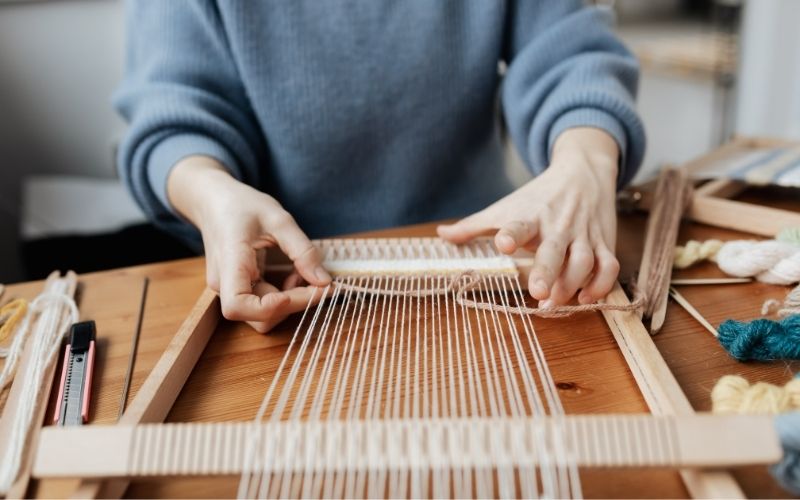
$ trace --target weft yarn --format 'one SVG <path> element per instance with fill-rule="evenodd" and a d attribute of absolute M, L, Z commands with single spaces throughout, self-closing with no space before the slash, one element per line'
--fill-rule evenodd
<path fill-rule="evenodd" d="M 16 299 L 1 307 L 0 308 L 0 342 L 4 341 L 16 327 L 25 315 L 29 304 L 23 299 Z"/>
<path fill-rule="evenodd" d="M 757 319 L 750 322 L 741 322 L 730 320 L 723 322 L 718 329 L 718 340 L 731 356 L 740 361 L 753 360 L 763 361 L 780 360 L 800 360 L 800 315 L 791 315 L 779 321 L 764 319 Z"/>
<path fill-rule="evenodd" d="M 713 413 L 728 414 L 774 414 L 800 410 L 800 378 L 795 378 L 783 386 L 760 382 L 751 385 L 745 378 L 735 375 L 726 375 L 717 382 L 711 393 L 712 409 Z"/>

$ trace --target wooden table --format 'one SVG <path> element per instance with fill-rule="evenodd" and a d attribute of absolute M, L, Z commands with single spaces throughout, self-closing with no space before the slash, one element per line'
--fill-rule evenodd
<path fill-rule="evenodd" d="M 82 318 L 96 320 L 98 328 L 98 354 L 91 414 L 92 423 L 113 423 L 117 418 L 119 399 L 137 317 L 143 278 L 148 277 L 150 282 L 139 349 L 129 399 L 133 397 L 204 287 L 204 260 L 198 258 L 82 275 L 79 302 Z M 266 376 L 279 360 L 292 331 L 286 325 L 267 335 L 260 335 L 244 325 L 223 320 L 169 415 L 168 421 L 220 421 L 252 419 L 268 383 Z M 535 319 L 535 324 L 567 413 L 647 412 L 644 402 L 601 315 L 592 313 L 565 319 Z M 698 323 L 674 303 L 670 303 L 666 323 L 655 341 L 695 408 L 701 412 L 710 408 L 709 393 L 718 378 L 726 374 L 741 374 L 750 380 L 784 384 L 798 369 L 799 363 L 741 363 L 734 361 Z M 682 292 L 713 325 L 729 318 L 748 320 L 759 316 L 763 300 L 784 297 L 787 288 L 756 283 L 741 285 L 682 287 Z M 591 497 L 686 497 L 686 492 L 676 472 L 636 470 L 623 472 L 583 471 L 584 494 Z M 236 480 L 205 479 L 135 482 L 127 492 L 133 497 L 234 497 Z M 642 245 L 645 216 L 641 214 L 621 215 L 618 247 L 623 279 L 632 276 L 637 268 Z M 786 496 L 761 467 L 734 471 L 738 480 L 750 497 Z M 686 223 L 679 240 L 712 238 L 731 239 L 747 235 Z M 28 494 L 44 497 L 61 497 L 70 493 L 73 481 L 44 481 L 33 484 Z M 373 233 L 369 236 L 412 236 L 433 235 L 435 225 L 429 224 Z M 33 297 L 41 290 L 41 281 L 9 286 L 3 300 L 18 296 Z M 681 277 L 722 276 L 712 263 L 679 273 Z M 800 203 L 790 198 L 749 194 L 784 208 L 800 209 Z"/>

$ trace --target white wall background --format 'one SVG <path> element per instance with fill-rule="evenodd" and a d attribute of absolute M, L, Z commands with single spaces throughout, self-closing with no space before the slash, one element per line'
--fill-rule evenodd
<path fill-rule="evenodd" d="M 764 135 L 800 139 L 800 28 L 800 0 L 749 0 L 746 4 L 742 30 L 741 70 L 739 76 L 739 91 L 736 118 L 737 122 L 736 129 L 738 133 L 746 135 Z"/>
<path fill-rule="evenodd" d="M 16 240 L 20 213 L 20 182 L 23 176 L 38 173 L 70 173 L 114 177 L 113 145 L 122 134 L 123 124 L 109 104 L 111 94 L 122 74 L 124 30 L 122 0 L 61 0 L 43 1 L 0 2 L 0 280 L 9 281 L 18 275 Z"/>

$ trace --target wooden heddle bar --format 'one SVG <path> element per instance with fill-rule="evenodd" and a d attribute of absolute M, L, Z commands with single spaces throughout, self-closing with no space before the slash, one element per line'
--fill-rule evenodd
<path fill-rule="evenodd" d="M 656 417 L 649 415 L 583 415 L 539 418 L 403 419 L 309 422 L 290 421 L 255 424 L 250 422 L 173 424 L 128 426 L 93 426 L 43 430 L 39 452 L 33 471 L 35 477 L 134 478 L 161 476 L 236 475 L 244 472 L 248 452 L 257 456 L 253 463 L 271 473 L 306 473 L 398 470 L 535 468 L 543 462 L 568 457 L 581 467 L 673 467 L 714 468 L 775 463 L 783 454 L 770 416 L 718 416 Z M 552 435 L 562 432 L 568 445 L 560 453 Z"/>

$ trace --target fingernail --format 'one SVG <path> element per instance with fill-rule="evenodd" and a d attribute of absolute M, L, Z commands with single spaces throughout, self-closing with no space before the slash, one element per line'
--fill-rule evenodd
<path fill-rule="evenodd" d="M 578 297 L 578 299 L 579 303 L 583 304 L 587 304 L 591 302 L 591 298 L 589 294 L 586 292 L 581 292 Z"/>
<path fill-rule="evenodd" d="M 332 280 L 331 276 L 330 275 L 324 268 L 320 267 L 318 267 L 315 272 L 315 276 L 321 281 L 326 283 Z"/>
<path fill-rule="evenodd" d="M 544 309 L 549 309 L 554 306 L 553 305 L 553 301 L 549 299 L 538 302 L 540 303 L 539 304 L 539 308 Z"/>
<path fill-rule="evenodd" d="M 548 292 L 546 283 L 542 280 L 537 280 L 533 286 L 532 294 L 535 296 L 546 296 Z"/>

